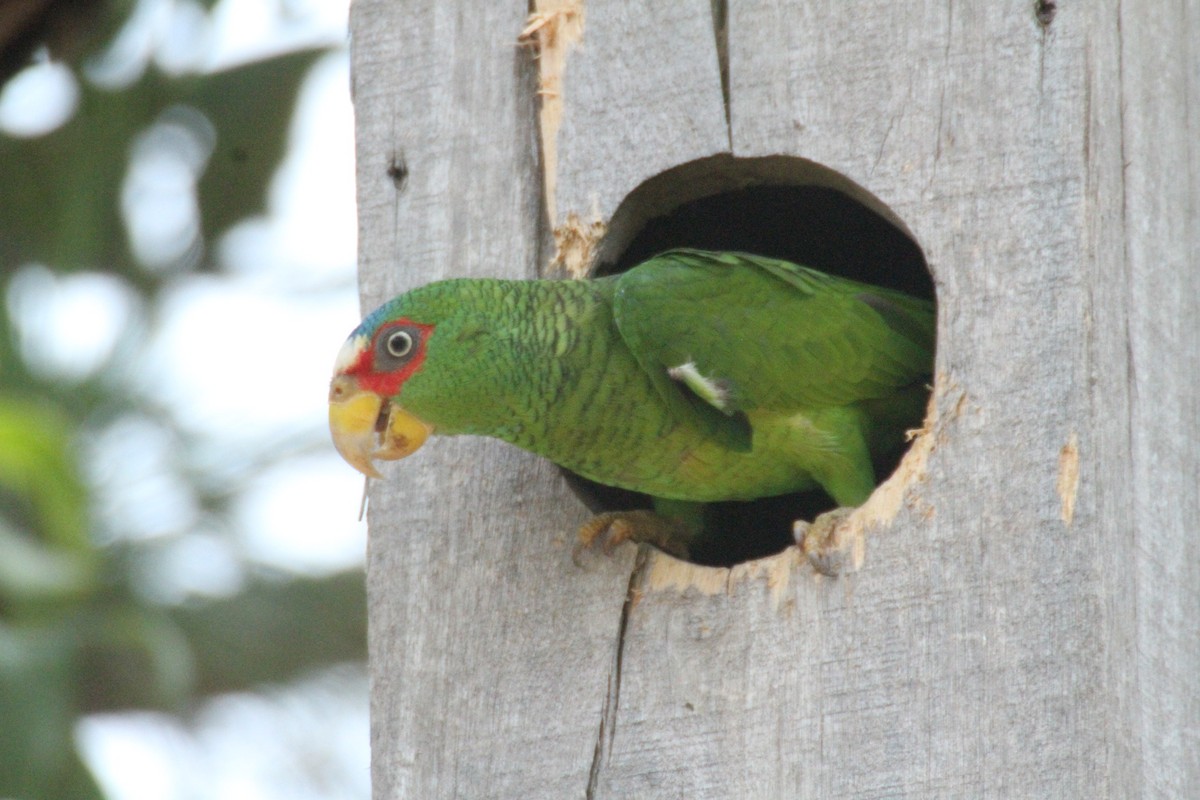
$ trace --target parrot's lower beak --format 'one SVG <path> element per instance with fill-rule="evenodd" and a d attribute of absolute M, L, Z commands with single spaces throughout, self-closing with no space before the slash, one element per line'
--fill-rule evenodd
<path fill-rule="evenodd" d="M 335 447 L 341 456 L 354 468 L 365 475 L 376 478 L 382 477 L 372 462 L 376 460 L 395 460 L 403 458 L 418 450 L 432 431 L 432 427 L 394 403 L 389 403 L 385 409 L 382 397 L 373 392 L 357 389 L 349 378 L 337 376 L 331 384 L 329 398 L 329 425 Z"/>

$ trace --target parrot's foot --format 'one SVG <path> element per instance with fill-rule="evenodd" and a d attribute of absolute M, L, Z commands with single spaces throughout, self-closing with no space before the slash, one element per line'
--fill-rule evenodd
<path fill-rule="evenodd" d="M 615 547 L 625 541 L 642 542 L 651 544 L 669 554 L 685 559 L 688 555 L 687 543 L 692 535 L 690 529 L 679 520 L 672 519 L 647 510 L 629 510 L 601 513 L 581 526 L 578 533 L 579 543 L 574 552 L 574 560 L 579 564 L 579 557 L 584 550 L 591 549 L 598 544 L 605 554 L 611 554 Z"/>
<path fill-rule="evenodd" d="M 811 523 L 798 519 L 794 524 L 793 533 L 801 550 L 816 571 L 827 576 L 836 577 L 844 572 L 856 569 L 861 561 L 864 541 L 862 530 L 847 524 L 850 515 L 857 509 L 841 507 L 820 515 Z"/>

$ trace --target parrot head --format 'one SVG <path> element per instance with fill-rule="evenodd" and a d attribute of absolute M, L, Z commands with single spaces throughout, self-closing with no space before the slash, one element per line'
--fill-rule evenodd
<path fill-rule="evenodd" d="M 329 423 L 333 441 L 338 452 L 351 466 L 369 477 L 381 477 L 372 462 L 404 458 L 419 449 L 433 430 L 433 426 L 400 405 L 399 396 L 406 382 L 422 368 L 427 352 L 427 346 L 435 325 L 419 323 L 405 317 L 392 317 L 385 306 L 364 320 L 343 345 L 337 357 L 329 391 Z"/>
<path fill-rule="evenodd" d="M 453 279 L 428 284 L 393 298 L 369 314 L 347 339 L 337 356 L 329 392 L 329 424 L 335 448 L 350 465 L 369 477 L 380 477 L 373 461 L 402 459 L 420 448 L 431 433 L 491 433 L 509 421 L 511 407 L 497 391 L 496 365 L 505 359 L 501 332 L 513 329 L 495 309 L 505 307 L 513 282 L 477 279 Z"/>

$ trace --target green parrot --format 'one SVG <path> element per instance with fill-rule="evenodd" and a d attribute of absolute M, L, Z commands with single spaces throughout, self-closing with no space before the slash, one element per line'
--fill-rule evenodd
<path fill-rule="evenodd" d="M 862 505 L 876 485 L 875 463 L 903 447 L 906 430 L 919 426 L 927 397 L 934 350 L 935 314 L 933 302 L 826 274 L 780 260 L 742 253 L 678 249 L 663 253 L 619 275 L 583 280 L 452 279 L 429 284 L 394 298 L 367 316 L 338 353 L 329 396 L 330 427 L 336 448 L 349 464 L 370 477 L 380 477 L 372 462 L 402 458 L 417 450 L 431 433 L 489 435 L 534 452 L 592 481 L 653 496 L 657 513 L 619 512 L 601 515 L 580 532 L 586 544 L 603 532 L 611 542 L 632 536 L 683 555 L 702 526 L 701 504 L 729 500 L 749 500 L 821 487 L 841 507 Z"/>

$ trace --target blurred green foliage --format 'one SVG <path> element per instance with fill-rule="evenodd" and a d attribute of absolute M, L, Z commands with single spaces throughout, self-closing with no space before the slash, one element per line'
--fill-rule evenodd
<path fill-rule="evenodd" d="M 63 271 L 104 265 L 145 288 L 149 277 L 130 252 L 121 213 L 120 193 L 132 143 L 156 122 L 164 119 L 189 128 L 199 142 L 213 147 L 197 189 L 206 236 L 217 237 L 236 222 L 263 210 L 264 189 L 281 158 L 296 88 L 321 51 L 302 51 L 210 74 L 170 77 L 151 67 L 131 86 L 111 91 L 83 81 L 78 108 L 70 121 L 47 135 L 32 140 L 0 139 L 0 182 L 6 197 L 0 216 L 4 237 L 0 242 L 0 260 L 8 265 L 37 261 Z M 210 266 L 199 260 L 197 268 Z"/>
<path fill-rule="evenodd" d="M 360 573 L 320 578 L 255 575 L 234 596 L 172 605 L 151 600 L 138 586 L 139 549 L 148 546 L 134 538 L 98 537 L 95 507 L 80 461 L 81 441 L 131 408 L 170 428 L 170 416 L 134 396 L 112 374 L 120 365 L 110 363 L 79 380 L 60 380 L 25 363 L 7 303 L 0 302 L 0 798 L 100 798 L 102 794 L 75 752 L 72 729 L 80 714 L 141 708 L 185 712 L 207 696 L 291 679 L 322 666 L 365 658 L 365 604 Z M 0 299 L 22 264 L 40 263 L 56 273 L 85 270 L 113 275 L 135 288 L 147 305 L 180 273 L 216 270 L 208 244 L 237 221 L 263 210 L 266 184 L 281 160 L 297 89 L 321 50 L 295 52 L 213 73 L 168 74 L 149 62 L 139 78 L 119 89 L 103 88 L 87 77 L 83 64 L 110 41 L 132 13 L 134 3 L 50 2 L 46 19 L 15 32 L 0 29 L 0 80 L 41 44 L 66 54 L 81 89 L 72 119 L 46 135 L 25 139 L 0 137 Z M 121 211 L 121 190 L 140 136 L 165 121 L 182 126 L 205 147 L 196 193 L 201 228 L 194 246 L 166 266 L 138 262 Z M 222 498 L 208 498 L 221 514 Z"/>

